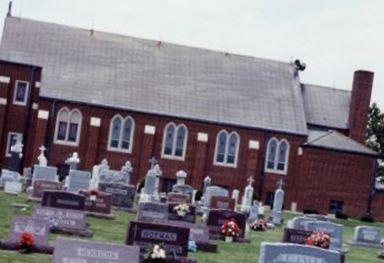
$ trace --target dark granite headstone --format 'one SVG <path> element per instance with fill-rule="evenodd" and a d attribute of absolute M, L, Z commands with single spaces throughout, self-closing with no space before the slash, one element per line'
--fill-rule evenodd
<path fill-rule="evenodd" d="M 284 231 L 283 242 L 289 243 L 304 244 L 305 244 L 305 240 L 312 234 L 312 231 L 301 230 L 297 229 L 293 229 L 285 228 Z"/>
<path fill-rule="evenodd" d="M 47 190 L 57 190 L 57 191 L 62 189 L 62 183 L 53 181 L 37 180 L 33 182 L 33 188 L 32 197 L 35 198 L 42 198 L 43 196 L 43 192 Z"/>
<path fill-rule="evenodd" d="M 126 237 L 125 244 L 130 245 L 137 245 L 144 249 L 151 244 L 163 244 L 167 252 L 176 254 L 176 256 L 187 257 L 188 253 L 188 246 L 189 232 L 190 232 L 188 228 L 181 227 L 162 224 L 147 223 L 134 221 L 131 221 L 127 232 Z"/>
<path fill-rule="evenodd" d="M 96 200 L 92 201 L 88 196 L 85 200 L 85 211 L 93 213 L 105 214 L 109 214 L 111 213 L 112 195 L 112 194 L 101 192 L 96 198 Z"/>
<path fill-rule="evenodd" d="M 174 207 L 175 207 L 180 204 L 178 203 L 168 203 L 168 219 L 170 220 L 183 221 L 193 223 L 197 222 L 196 221 L 196 207 L 192 205 L 189 205 L 189 213 L 188 213 L 184 216 L 179 216 L 175 210 L 174 212 Z"/>
<path fill-rule="evenodd" d="M 85 212 L 77 210 L 63 209 L 59 208 L 45 207 L 36 207 L 33 214 L 33 218 L 39 219 L 47 222 L 50 227 L 53 227 L 59 230 L 79 230 L 81 231 L 86 230 L 86 217 Z"/>
<path fill-rule="evenodd" d="M 53 263 L 135 263 L 139 262 L 140 247 L 136 246 L 126 246 L 107 243 L 91 242 L 85 242 L 77 240 L 71 240 L 59 239 L 55 241 L 54 258 Z"/>
<path fill-rule="evenodd" d="M 60 191 L 44 191 L 42 202 L 42 206 L 46 206 L 51 207 L 68 209 L 79 210 L 84 210 L 85 204 L 85 197 L 82 195 L 68 192 Z"/>
<path fill-rule="evenodd" d="M 213 196 L 211 199 L 210 208 L 215 209 L 223 209 L 234 210 L 235 206 L 235 200 L 230 197 L 218 196 Z"/>
<path fill-rule="evenodd" d="M 168 202 L 181 203 L 190 203 L 190 197 L 188 195 L 180 193 L 171 192 L 167 194 L 167 200 Z"/>
<path fill-rule="evenodd" d="M 141 202 L 143 203 L 139 203 L 139 205 L 137 215 L 137 220 L 140 221 L 164 220 L 168 220 L 168 204 L 157 202 Z"/>
<path fill-rule="evenodd" d="M 231 219 L 232 219 L 236 222 L 240 229 L 240 237 L 244 239 L 246 224 L 246 217 L 244 214 L 236 212 L 231 210 L 217 209 L 211 209 L 208 214 L 207 223 L 206 223 L 209 228 L 210 234 L 214 236 L 216 236 L 220 235 L 221 227 L 225 222 Z"/>
<path fill-rule="evenodd" d="M 29 217 L 15 217 L 12 221 L 11 228 L 9 236 L 9 241 L 13 243 L 19 243 L 20 239 L 20 235 L 25 232 L 29 233 L 34 235 L 35 245 L 38 246 L 48 246 L 48 233 L 49 231 L 47 223 L 45 221 L 39 220 Z"/>
<path fill-rule="evenodd" d="M 124 208 L 132 208 L 134 204 L 135 194 L 135 187 L 131 185 L 122 184 L 116 183 L 99 183 L 99 190 L 108 193 L 112 194 L 112 205 L 117 207 Z"/>

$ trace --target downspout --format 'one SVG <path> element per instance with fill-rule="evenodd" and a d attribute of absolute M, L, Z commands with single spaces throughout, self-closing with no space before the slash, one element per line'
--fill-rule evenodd
<path fill-rule="evenodd" d="M 46 157 L 49 162 L 50 159 L 52 142 L 54 138 L 51 138 L 50 134 L 52 134 L 53 137 L 55 132 L 51 133 L 51 130 L 54 125 L 53 123 L 55 119 L 54 116 L 54 115 L 56 108 L 57 99 L 54 99 L 51 105 L 49 116 L 50 120 L 48 122 L 45 136 L 44 141 L 45 146 L 46 144 Z"/>
<path fill-rule="evenodd" d="M 261 201 L 263 189 L 264 188 L 265 174 L 264 168 L 265 166 L 266 152 L 267 146 L 269 139 L 269 135 L 268 131 L 264 131 L 264 148 L 261 155 L 261 160 L 260 164 L 261 164 L 259 183 L 258 192 L 258 199 Z"/>

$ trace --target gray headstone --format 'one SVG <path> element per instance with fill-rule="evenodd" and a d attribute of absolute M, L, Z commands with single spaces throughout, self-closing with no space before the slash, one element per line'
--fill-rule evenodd
<path fill-rule="evenodd" d="M 54 256 L 53 263 L 88 263 L 92 262 L 103 263 L 135 263 L 139 262 L 139 258 L 140 248 L 137 246 L 127 246 L 119 245 L 108 243 L 92 242 L 88 241 L 87 242 L 76 240 L 57 239 L 54 245 Z"/>
<path fill-rule="evenodd" d="M 155 194 L 156 187 L 157 175 L 153 170 L 149 170 L 147 173 L 145 180 L 144 188 L 143 189 L 143 193 L 151 196 Z"/>
<path fill-rule="evenodd" d="M 260 250 L 259 263 L 299 263 L 303 262 L 320 263 L 341 263 L 341 256 L 339 252 L 330 250 L 323 249 L 312 246 L 301 245 L 297 244 L 281 243 L 274 243 L 262 242 Z"/>
<path fill-rule="evenodd" d="M 5 186 L 5 182 L 17 182 L 19 177 L 19 173 L 5 169 L 2 169 L 2 171 L 0 179 L 0 186 Z"/>
<path fill-rule="evenodd" d="M 380 243 L 382 238 L 381 230 L 379 227 L 363 226 L 359 226 L 355 227 L 353 239 L 350 243 L 357 246 L 370 247 L 380 247 Z"/>
<path fill-rule="evenodd" d="M 295 217 L 288 222 L 288 227 L 292 229 L 305 230 L 305 223 L 308 222 L 317 221 L 315 220 L 317 219 L 304 216 L 297 216 L 299 217 Z"/>
<path fill-rule="evenodd" d="M 174 185 L 172 191 L 172 192 L 184 194 L 189 196 L 189 202 L 192 202 L 193 191 L 194 191 L 193 187 L 189 185 L 184 184 L 182 185 Z"/>
<path fill-rule="evenodd" d="M 20 182 L 16 181 L 6 181 L 5 184 L 4 188 L 4 192 L 10 194 L 16 194 L 16 195 L 22 192 L 22 184 Z"/>
<path fill-rule="evenodd" d="M 278 188 L 275 192 L 273 205 L 272 216 L 272 223 L 277 224 L 281 224 L 282 222 L 283 211 L 282 210 L 284 202 L 284 191 L 282 188 L 282 181 L 280 180 Z"/>
<path fill-rule="evenodd" d="M 139 205 L 137 215 L 137 219 L 140 221 L 164 220 L 168 220 L 168 204 L 157 202 L 140 202 Z"/>
<path fill-rule="evenodd" d="M 258 219 L 258 216 L 259 206 L 256 202 L 256 204 L 253 204 L 250 209 L 249 214 L 248 221 L 252 221 Z"/>
<path fill-rule="evenodd" d="M 312 222 L 306 222 L 305 225 L 305 230 L 314 231 L 320 231 L 329 234 L 331 239 L 330 242 L 330 249 L 336 250 L 340 250 L 342 249 L 343 237 L 343 225 L 339 224 L 335 224 L 330 222 L 322 221 L 314 221 Z"/>
<path fill-rule="evenodd" d="M 51 181 L 58 181 L 57 171 L 57 167 L 35 165 L 33 170 L 32 183 L 33 185 L 33 182 L 38 180 Z"/>
<path fill-rule="evenodd" d="M 135 196 L 136 191 L 134 186 L 130 185 L 115 183 L 100 183 L 99 185 L 99 189 L 104 192 L 112 194 L 112 205 L 117 207 L 124 208 L 132 208 L 134 204 Z"/>
<path fill-rule="evenodd" d="M 88 172 L 76 170 L 70 170 L 68 178 L 68 186 L 67 190 L 70 192 L 74 192 L 76 193 L 81 190 L 89 190 L 91 174 Z"/>
<path fill-rule="evenodd" d="M 204 205 L 205 207 L 209 207 L 211 200 L 212 197 L 215 196 L 219 196 L 228 197 L 229 195 L 229 193 L 227 189 L 221 187 L 215 186 L 209 186 L 206 188 L 206 192 L 204 198 Z"/>
<path fill-rule="evenodd" d="M 65 209 L 56 208 L 48 207 L 36 207 L 33 213 L 33 218 L 41 220 L 47 222 L 50 227 L 54 227 L 58 229 L 84 230 L 86 230 L 86 216 L 85 212 L 77 210 Z"/>
<path fill-rule="evenodd" d="M 29 217 L 15 217 L 12 221 L 11 228 L 9 236 L 9 241 L 19 243 L 20 239 L 20 235 L 24 232 L 30 233 L 34 235 L 35 245 L 42 246 L 48 246 L 48 230 L 49 232 L 48 226 L 46 222 Z"/>

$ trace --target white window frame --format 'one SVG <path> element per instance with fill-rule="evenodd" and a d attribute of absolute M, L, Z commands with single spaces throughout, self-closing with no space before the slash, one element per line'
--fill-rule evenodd
<path fill-rule="evenodd" d="M 186 151 L 188 139 L 188 129 L 186 125 L 182 123 L 178 125 L 177 126 L 174 122 L 171 122 L 167 123 L 163 130 L 163 138 L 162 145 L 161 158 L 165 159 L 169 159 L 183 161 L 185 160 Z M 174 138 L 173 137 L 172 148 L 172 154 L 165 154 L 165 145 L 168 127 L 170 126 L 173 125 L 175 129 Z M 183 149 L 182 156 L 177 156 L 175 155 L 177 143 L 177 138 L 178 132 L 180 127 L 184 127 L 185 131 L 185 135 L 183 145 Z"/>
<path fill-rule="evenodd" d="M 78 146 L 79 144 L 81 133 L 83 116 L 80 110 L 76 108 L 69 110 L 68 107 L 62 107 L 58 112 L 56 116 L 56 121 L 54 137 L 54 143 L 56 144 L 70 146 Z M 57 139 L 59 122 L 59 116 L 61 112 L 66 110 L 68 113 L 67 128 L 65 138 L 66 139 L 62 140 Z M 69 141 L 68 142 L 68 137 L 69 135 L 71 115 L 77 111 L 80 115 L 80 120 L 78 124 L 77 134 L 75 142 Z"/>
<path fill-rule="evenodd" d="M 240 135 L 235 131 L 230 132 L 229 134 L 227 130 L 224 129 L 219 131 L 216 137 L 216 142 L 214 155 L 213 164 L 217 166 L 222 166 L 236 168 L 237 166 L 239 152 L 240 140 Z M 237 143 L 235 152 L 235 156 L 234 163 L 228 163 L 228 155 L 229 143 L 230 137 L 234 134 L 235 134 L 237 138 Z M 217 158 L 219 143 L 219 139 L 220 135 L 224 132 L 227 136 L 225 146 L 224 158 L 224 162 L 217 162 Z"/>
<path fill-rule="evenodd" d="M 26 106 L 27 104 L 29 92 L 30 87 L 30 83 L 28 81 L 16 80 L 15 82 L 13 98 L 13 104 L 21 106 Z M 23 102 L 17 101 L 16 100 L 17 90 L 19 82 L 20 83 L 25 83 L 26 85 L 26 91 L 25 96 Z"/>
<path fill-rule="evenodd" d="M 286 175 L 288 170 L 288 163 L 290 152 L 290 145 L 288 141 L 289 140 L 283 139 L 279 140 L 275 137 L 271 137 L 268 142 L 266 151 L 265 160 L 264 171 L 270 173 L 278 174 L 282 175 Z M 277 169 L 278 163 L 278 157 L 280 146 L 283 142 L 285 142 L 287 146 L 286 154 L 285 157 L 285 161 L 284 170 L 279 170 Z M 270 145 L 273 140 L 277 143 L 275 156 L 274 159 L 274 169 L 268 168 L 268 158 Z"/>
<path fill-rule="evenodd" d="M 127 153 L 132 153 L 133 145 L 134 132 L 135 128 L 135 124 L 134 119 L 130 116 L 123 118 L 120 114 L 116 114 L 111 118 L 109 131 L 108 142 L 107 150 L 109 151 Z M 113 121 L 117 118 L 119 118 L 121 122 L 121 125 L 119 133 L 118 146 L 117 148 L 109 146 L 112 138 Z M 124 125 L 126 121 L 126 120 L 130 119 L 131 121 L 131 132 L 129 140 L 129 148 L 127 149 L 122 148 L 123 136 Z"/>
<path fill-rule="evenodd" d="M 14 132 L 8 132 L 7 140 L 7 144 L 5 153 L 5 157 L 7 157 L 7 158 L 11 157 L 10 151 L 11 149 L 10 140 L 12 135 L 16 135 L 17 137 L 21 137 L 21 142 L 23 139 L 23 135 L 22 133 Z"/>

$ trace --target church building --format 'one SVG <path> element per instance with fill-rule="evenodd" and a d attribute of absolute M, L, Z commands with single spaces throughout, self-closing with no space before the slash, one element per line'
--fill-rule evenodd
<path fill-rule="evenodd" d="M 373 195 L 377 153 L 364 146 L 367 121 L 374 76 L 373 72 L 362 70 L 351 73 L 352 91 L 302 83 L 299 78 L 304 66 L 297 61 L 292 63 L 209 50 L 38 21 L 8 15 L 5 20 L 0 49 L 0 165 L 4 168 L 9 165 L 11 147 L 18 138 L 24 143 L 22 166 L 29 167 L 35 164 L 42 145 L 46 147 L 48 164 L 54 166 L 62 164 L 71 153 L 77 152 L 81 161 L 79 169 L 90 170 L 105 157 L 112 168 L 119 169 L 128 160 L 132 163 L 133 171 L 130 183 L 136 185 L 142 182 L 150 165 L 149 160 L 155 156 L 163 172 L 159 186 L 164 191 L 169 191 L 176 180 L 176 171 L 183 170 L 188 173 L 187 183 L 201 190 L 205 176 L 211 177 L 213 184 L 232 190 L 237 189 L 242 192 L 252 176 L 257 200 L 271 204 L 278 180 L 283 180 L 286 194 L 284 209 L 315 210 L 321 213 L 343 213 L 353 217 L 360 217 L 371 211 L 375 218 L 384 219 L 384 198 L 379 194 Z"/>

